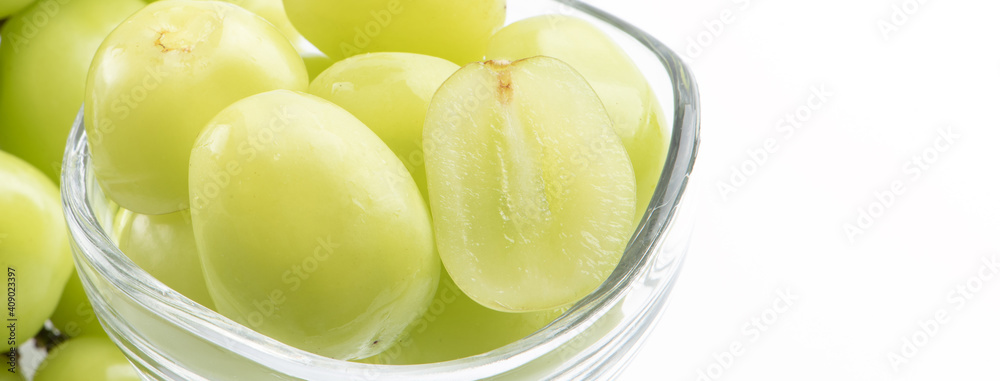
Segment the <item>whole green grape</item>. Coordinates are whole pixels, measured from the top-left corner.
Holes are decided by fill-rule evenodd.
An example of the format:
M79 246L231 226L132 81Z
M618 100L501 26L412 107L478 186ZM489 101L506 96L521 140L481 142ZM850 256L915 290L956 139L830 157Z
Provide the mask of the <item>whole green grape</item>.
M194 238L189 210L162 215L150 216L135 213L122 209L116 219L116 231L120 232L118 245L121 251L143 269L172 289L208 308L215 308L206 287L201 263Z
M281 90L250 96L223 110L208 124L192 150L190 178L193 228L210 292L218 311L231 319L285 343L313 353L344 360L369 357L392 345L407 325L422 314L430 302L438 282L440 261L435 254L429 213L414 182L392 151L349 112L323 99L303 93Z
M55 328L68 337L89 336L103 336L107 335L100 323L83 288L79 275L74 271L63 290L62 295L54 311L49 319Z
M282 0L222 0L229 3L235 4L258 15L271 23L288 38L305 62L311 80L335 63L319 50L296 30L289 20L282 5Z
M0 29L0 148L25 160L44 172L49 178L58 183L61 164L68 134L83 101L87 74L95 53L106 36L127 17L144 6L142 0L87 0L57 1L41 1L13 16Z
M485 306L502 312L521 312L549 310L572 304L597 288L617 266L632 233L632 220L635 209L635 179L628 156L599 98L580 74L559 60L540 56L511 63L493 61L467 65L445 82L432 99L424 130L424 145L428 188L439 256L457 285L472 299Z
M461 64L481 60L489 39L504 23L506 16L506 0L363 0L341 1L315 0L283 0L290 21L304 36L323 52L336 61L362 53L377 52L404 52L425 54L443 58Z
M18 12L32 4L36 0L4 0L4 2L0 4L0 19L3 19Z
M404 164L412 176L425 199L427 195L422 144L423 125L429 103L435 92L445 80L458 70L458 66L444 59L423 55L407 53L373 53L349 58L339 62L324 72L310 85L309 92L342 107L360 120L381 138ZM386 105L391 105L391 112L386 112Z
M12 338L15 346L25 342L37 333L54 310L73 267L66 227L63 217L58 189L46 176L29 164L7 153L0 151L0 270L4 275L6 287L6 302L1 316L6 325L15 324Z
M139 375L122 353L107 337L78 337L68 341L55 348L41 364L34 377L34 381L141 381Z
M199 132L215 114L233 102L250 95L276 89L306 90L308 78L304 64L288 40L265 20L235 5L211 1L172 0L152 3L129 18L110 34L98 50L88 77L85 104L85 123L96 178L109 197L124 208L143 214L165 214L188 208L188 159L192 145Z
M485 353L517 341L541 329L563 313L564 309L537 312L519 313L511 313L496 311L485 307L472 300L459 289L446 271L442 270L441 278L435 298L425 314L409 327L408 331L398 343L377 356L371 362L383 364L401 365L422 364L449 361Z
M656 97L647 80L635 64L618 44L593 25L576 17L561 15L545 15L519 21L505 27L491 39L486 55L488 59L516 60L542 55L552 57L566 62L580 73L594 89L609 113L617 133L629 154L636 176L638 201L634 223L638 224L645 213L661 174L669 149L670 131Z

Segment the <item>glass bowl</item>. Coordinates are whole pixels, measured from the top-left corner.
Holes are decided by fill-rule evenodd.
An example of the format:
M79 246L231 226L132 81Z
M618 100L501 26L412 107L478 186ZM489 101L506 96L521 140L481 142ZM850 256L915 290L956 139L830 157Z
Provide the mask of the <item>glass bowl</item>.
M83 285L105 330L146 380L411 380L530 379L611 379L625 367L661 315L686 253L692 220L683 198L698 148L699 112L697 87L690 72L677 55L648 34L611 15L581 2L565 0L509 0L509 22L542 14L570 14L591 21L621 45L649 79L671 123L670 153L651 202L618 267L602 286L543 329L516 342L481 355L442 363L406 366L371 365L329 359L290 347L238 324L195 303L162 284L129 260L114 244L110 226L118 207L108 200L93 179L82 117L78 116L68 141L62 176L62 196L75 259Z

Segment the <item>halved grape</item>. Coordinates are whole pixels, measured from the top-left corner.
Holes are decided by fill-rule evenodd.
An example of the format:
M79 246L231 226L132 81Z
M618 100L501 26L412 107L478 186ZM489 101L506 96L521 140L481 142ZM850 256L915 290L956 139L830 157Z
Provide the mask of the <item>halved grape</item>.
M268 22L235 5L211 1L174 0L153 3L136 13L111 33L96 54L88 79L85 103L86 125L96 177L110 198L126 209L145 214L165 214L188 208L187 186L188 160L192 145L199 132L214 115L229 104L247 96L275 89L306 90L309 80L303 62L287 39Z
M33 337L41 328L54 309L73 267L65 223L63 218L58 189L46 176L29 164L7 153L0 151L0 267L6 287L4 307L0 315L5 324L15 324L13 341L16 346Z
M0 148L27 161L45 173L54 182L58 183L61 164L68 134L83 101L87 74L96 51L103 40L115 27L130 15L144 6L142 0L79 0L58 2L49 0L39 2L7 20L0 30L0 127Z
M564 309L537 312L517 313L502 312L487 308L472 300L459 289L446 271L442 270L441 278L436 295L427 312L410 327L404 337L397 344L369 361L373 363L399 365L422 364L448 361L472 356L488 352L519 340L541 329L563 313Z
M659 179L668 154L670 135L669 124L664 120L662 110L647 80L622 48L596 27L581 19L563 15L547 15L521 20L505 27L491 39L487 52L487 59L515 60L542 55L562 60L578 71L594 89L607 109L616 130L629 154L636 175L638 199L634 223L638 224L646 210Z
M316 0L284 0L285 9L293 25L310 41L335 61L366 52L405 52L425 54L447 59L459 64L481 60L489 39L504 23L506 16L506 0L479 0L475 1L459 0L362 0L340 1Z
M310 86L309 92L337 104L350 112L364 123L389 146L410 172L422 194L427 197L422 140L423 125L429 103L435 92L445 80L460 68L447 60L424 55L405 53L373 53L349 58L335 64L319 76ZM386 112L386 105L391 105L391 112Z
M140 267L169 287L211 310L214 306L206 287L201 262L193 235L190 211L186 210L165 215L151 216L139 214L122 209L116 219L115 226L120 233L119 240L119 248Z
M116 346L107 337L82 337L72 339L62 344L50 353L40 366L35 375L34 381L137 381L141 380L138 374L129 362Z
M100 323L86 295L78 274L74 271L66 285L56 308L49 319L55 328L68 337L89 336L103 336L107 335Z
M428 187L440 257L457 285L471 298L491 309L513 312L549 310L576 302L604 281L617 264L632 233L632 220L635 208L635 178L628 157L599 98L583 78L563 62L547 57L536 57L512 63L494 61L470 64L457 72L437 92L428 111L424 134Z
M392 345L407 325L422 314L430 302L438 282L440 261L435 254L429 214L415 183L391 150L349 112L318 97L290 91L273 91L245 98L220 112L202 132L191 154L191 205L195 237L205 268L207 285L219 312L238 322L292 346L332 358L351 359L369 357Z

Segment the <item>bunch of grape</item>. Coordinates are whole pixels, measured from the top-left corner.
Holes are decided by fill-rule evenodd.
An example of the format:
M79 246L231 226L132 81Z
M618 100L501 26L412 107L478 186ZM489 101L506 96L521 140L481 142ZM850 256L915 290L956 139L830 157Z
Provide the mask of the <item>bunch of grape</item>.
M518 21L506 26L506 0L161 0L147 4L141 0L40 0L0 5L0 18L12 14L0 29L0 147L28 162L0 152L0 260L18 271L28 305L19 306L26 339L38 332L47 318L67 342L59 346L37 375L78 371L103 373L106 379L130 379L96 319L72 267L55 187L65 137L81 103L95 177L107 195L123 208L112 227L121 251L167 286L241 324L297 348L333 358L384 364L414 364L445 361L488 352L539 330L605 281L617 264L651 197L667 154L669 135L651 87L624 51L592 24L569 16L551 15ZM65 360L69 352L92 353L102 358Z

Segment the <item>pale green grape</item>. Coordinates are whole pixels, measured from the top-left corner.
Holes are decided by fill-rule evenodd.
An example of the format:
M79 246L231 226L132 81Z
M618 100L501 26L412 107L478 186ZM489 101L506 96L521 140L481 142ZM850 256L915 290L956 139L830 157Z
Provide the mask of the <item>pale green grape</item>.
M362 0L340 1L316 0L284 0L285 9L293 25L310 41L335 61L366 52L405 52L425 54L447 59L459 64L482 60L489 38L504 24L506 16L506 0Z
M635 207L635 178L628 157L601 102L586 81L568 65L549 57L536 57L512 63L494 61L470 64L457 72L437 91L428 112L424 135L428 188L439 254L455 283L471 298L492 309L513 312L548 310L571 304L592 291L604 281L618 263L632 232L632 219Z
M139 381L140 377L132 366L116 346L107 337L82 337L72 339L62 344L51 352L39 367L33 381Z
M318 77L310 86L309 92L337 104L353 114L380 137L406 166L426 199L427 195L422 144L423 124L428 106L435 92L446 79L460 68L453 63L436 57L406 53L373 53L349 58L335 64ZM386 111L387 104L391 108L391 112Z
M399 365L422 364L454 360L488 352L519 340L544 327L565 311L561 309L540 312L512 313L496 311L485 307L477 303L464 294L455 284L446 271L442 270L440 283L436 295L427 312L410 327L401 341L369 361L375 363Z
M15 345L19 345L35 335L55 308L65 284L72 271L72 260L58 190L54 184L39 171L27 163L0 150L0 268L6 287L4 308L0 314L0 320L16 319L15 323Z
M4 0L4 2L0 4L0 19L3 19L16 13L32 4L36 0Z
M97 318L92 306L87 297L78 274L74 272L67 283L57 306L50 319L56 329L68 337L88 336L106 336L106 333Z
M592 86L607 109L616 130L629 154L636 174L638 201L634 223L638 224L646 210L661 174L669 148L670 131L655 95L646 79L622 48L597 28L584 20L562 15L546 15L519 21L505 27L492 38L487 51L487 59L515 60L542 55L559 59L567 63L579 72Z
M68 134L83 101L87 74L95 53L106 36L121 22L145 4L140 0L90 0L52 1L40 2L11 17L0 29L0 148L26 160L58 183L60 168Z
M123 209L115 220L116 230L120 231L119 248L140 267L169 287L198 303L209 308L215 307L206 288L201 264L192 229L190 211L186 210L164 215L151 216L134 213Z
M287 39L276 29L261 18L235 5L219 2L175 0L150 4L132 16L111 33L98 50L88 78L85 105L85 119L95 175L109 197L124 208L143 214L164 214L188 208L187 186L188 160L193 141L204 126L214 115L229 104L247 96L275 89L306 90L308 79L303 62Z
M415 183L391 150L349 112L320 98L292 91L273 91L246 98L225 109L211 121L199 137L191 155L191 210L196 241L205 268L207 285L219 312L238 322L285 343L315 353L342 360L369 357L392 345L407 325L421 315L430 302L438 282L440 261L435 254L429 214Z
M238 5L262 17L271 23L288 38L305 62L311 80L335 63L301 35L290 22L284 10L281 0L224 0L222 1Z

